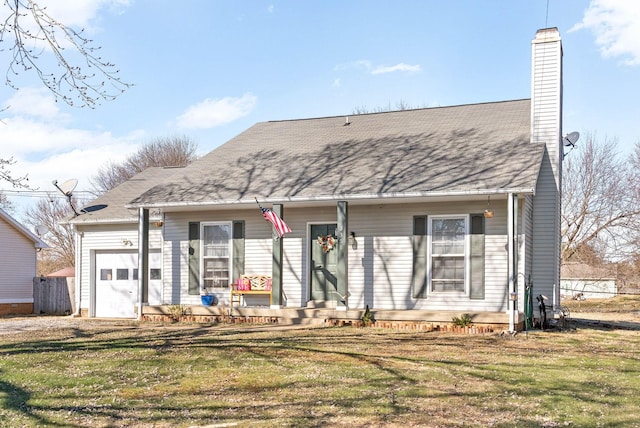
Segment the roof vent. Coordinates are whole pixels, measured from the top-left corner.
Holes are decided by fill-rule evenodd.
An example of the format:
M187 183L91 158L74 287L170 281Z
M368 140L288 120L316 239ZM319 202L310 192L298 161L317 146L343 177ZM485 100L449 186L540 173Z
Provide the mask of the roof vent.
M349 118L347 115L345 118L345 122L343 126L347 126L351 124L349 120Z

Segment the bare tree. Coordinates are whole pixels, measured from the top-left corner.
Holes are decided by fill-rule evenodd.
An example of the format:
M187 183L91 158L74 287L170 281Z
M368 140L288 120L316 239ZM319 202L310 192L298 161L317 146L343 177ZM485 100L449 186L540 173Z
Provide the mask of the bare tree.
M93 41L85 36L84 29L76 30L59 21L49 14L46 7L41 7L35 0L5 0L4 4L7 14L0 26L0 42L11 55L5 78L7 85L17 89L14 77L24 72L35 73L44 85L55 95L56 99L61 99L69 105L94 108L102 100L113 100L131 85L122 81L119 76L119 70L111 63L99 56L100 47L95 45ZM57 73L46 70L45 62L52 55L57 65Z
M563 261L582 261L589 262L589 260L579 260L581 255L590 259L598 258L613 260L628 258L634 250L633 244L638 234L640 223L640 202L637 181L633 180L634 173L628 162L620 158L617 148L617 139L605 138L599 141L594 134L588 134L579 148L564 159L563 184L562 226L561 230L563 242L562 257Z
M9 182L13 187L24 188L30 188L28 184L28 177L27 175L19 177L13 176L8 167L16 163L12 157L7 159L0 158L0 179Z
M102 100L112 100L132 85L122 81L114 64L107 61L99 56L100 47L95 45L93 40L86 37L83 29L77 30L66 25L49 14L46 7L41 7L36 0L4 0L4 20L0 20L0 52L7 52L9 56L5 76L5 84L17 90L19 86L15 78L22 73L30 74L34 73L40 80L54 95L56 100L61 99L71 106L95 108ZM8 168L15 163L14 158L0 158L0 180L9 181L14 187L29 188L27 176L15 177ZM55 72L46 69L52 64L50 58L54 59L53 64L57 64Z
M143 146L135 153L121 163L111 162L99 169L97 174L91 180L96 193L101 194L113 188L149 167L186 166L197 158L196 154L197 146L188 136L175 137L160 137Z
M75 253L73 229L71 225L63 222L64 219L69 217L74 214L71 207L66 200L56 198L50 199L42 198L34 206L26 209L26 223L30 225L34 230L36 226L44 226L49 230L42 238L50 247L42 250L39 254L39 263L42 271L41 274L47 274L65 267L70 267L75 266ZM78 202L73 200L74 204Z
M395 108L392 106L390 101L387 106L370 109L365 106L357 106L352 110L352 114L357 115L357 114L380 113L386 112L397 111L409 110L420 107L413 107L409 105L406 101L401 100L396 103Z
M10 213L14 212L14 206L13 204L7 197L3 192L0 192L0 208Z

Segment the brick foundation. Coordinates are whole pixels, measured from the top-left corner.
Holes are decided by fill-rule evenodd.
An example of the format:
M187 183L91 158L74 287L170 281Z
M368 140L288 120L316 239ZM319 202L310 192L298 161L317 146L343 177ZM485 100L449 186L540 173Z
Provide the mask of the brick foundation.
M0 315L29 315L33 314L34 309L33 308L33 303L4 303L0 305Z

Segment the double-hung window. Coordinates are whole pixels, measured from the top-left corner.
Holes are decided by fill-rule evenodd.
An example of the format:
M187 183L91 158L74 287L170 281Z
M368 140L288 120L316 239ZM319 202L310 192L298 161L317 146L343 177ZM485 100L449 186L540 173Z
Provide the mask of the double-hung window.
M202 272L203 284L205 288L228 288L231 278L232 230L231 223L201 223L201 235Z
M444 292L464 293L466 289L466 268L467 264L466 257L466 238L468 231L468 216L430 216L429 221L430 249L430 261L429 272L431 288L431 292L435 293Z

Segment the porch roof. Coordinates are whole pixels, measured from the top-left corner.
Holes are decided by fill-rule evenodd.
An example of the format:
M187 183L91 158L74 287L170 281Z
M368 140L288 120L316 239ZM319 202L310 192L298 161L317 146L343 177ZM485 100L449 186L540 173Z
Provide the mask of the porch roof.
M258 123L198 160L141 194L130 202L129 207L189 208L252 203L255 195L262 201L274 203L311 201L387 199L444 196L485 195L500 193L534 193L545 144L530 143L530 99L355 115Z

